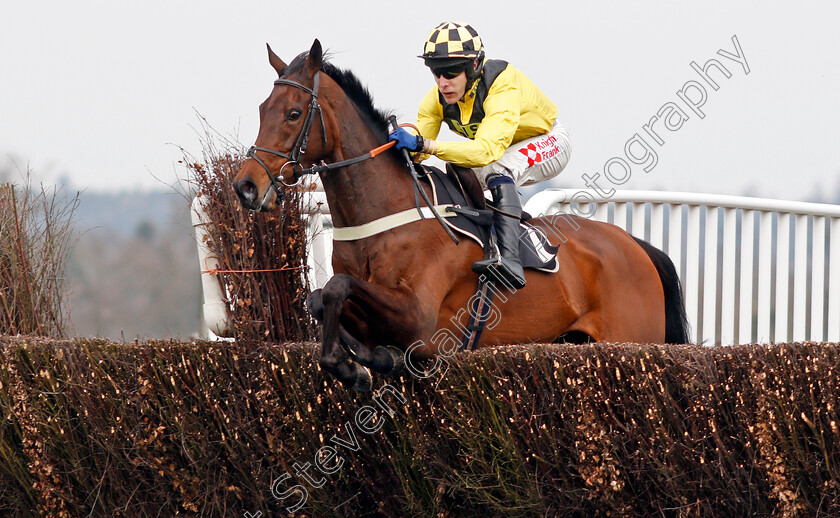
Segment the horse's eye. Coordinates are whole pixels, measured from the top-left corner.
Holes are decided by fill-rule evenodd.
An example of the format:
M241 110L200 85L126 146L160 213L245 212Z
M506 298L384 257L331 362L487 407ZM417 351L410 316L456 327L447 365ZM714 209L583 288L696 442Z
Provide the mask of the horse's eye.
M286 116L287 120L292 121L299 119L302 113L300 109L294 108L288 111Z

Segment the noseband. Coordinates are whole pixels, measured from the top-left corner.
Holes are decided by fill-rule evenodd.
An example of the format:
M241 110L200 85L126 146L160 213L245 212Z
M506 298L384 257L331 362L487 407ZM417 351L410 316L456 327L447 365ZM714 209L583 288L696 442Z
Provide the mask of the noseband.
M323 143L325 147L327 143L326 130L322 111L318 101L319 78L320 72L316 71L313 82L313 88L311 89L297 82L281 78L274 81L274 85L289 85L300 89L310 94L311 98L303 126L295 144L290 153L285 153L275 150L254 145L247 152L246 156L253 159L262 166L271 182L272 186L279 197L283 197L278 182L288 187L293 187L298 185L305 174L313 174L320 172L321 166L314 166L305 169L300 166L300 159L305 153L308 145L310 133L316 112L318 114L322 130ZM267 164L256 155L256 151L262 151L287 159L276 176L272 174ZM293 171L299 178L294 184L288 184L283 181L282 174L284 168L291 163Z

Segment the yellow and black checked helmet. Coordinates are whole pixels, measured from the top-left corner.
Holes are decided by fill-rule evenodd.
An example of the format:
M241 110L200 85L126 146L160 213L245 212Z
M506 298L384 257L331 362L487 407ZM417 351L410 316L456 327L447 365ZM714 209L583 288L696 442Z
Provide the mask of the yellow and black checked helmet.
M417 57L423 58L427 66L434 68L451 66L471 62L484 56L484 49L482 41L477 32L470 25L457 22L443 22L434 28L427 37L422 55Z

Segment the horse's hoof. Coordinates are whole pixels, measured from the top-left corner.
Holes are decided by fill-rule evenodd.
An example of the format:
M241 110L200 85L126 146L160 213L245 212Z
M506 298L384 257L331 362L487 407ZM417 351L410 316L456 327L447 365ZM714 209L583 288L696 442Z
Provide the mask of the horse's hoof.
M352 389L359 392L369 392L372 387L372 378L371 373L369 369L365 367L360 366L357 370L357 377Z
M401 373L404 369L405 365L404 352L401 350L393 346L378 346L374 349L374 353L377 358L384 358L385 364L383 369L381 372L386 376L395 376Z

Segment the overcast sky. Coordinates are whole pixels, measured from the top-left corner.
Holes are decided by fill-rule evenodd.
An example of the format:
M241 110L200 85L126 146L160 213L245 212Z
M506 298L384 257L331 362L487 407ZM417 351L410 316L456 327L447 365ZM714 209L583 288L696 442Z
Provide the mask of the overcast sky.
M274 73L266 61L265 42L288 61L319 38L337 66L351 69L368 85L379 107L394 110L402 121L414 121L418 104L433 79L417 57L430 29L443 20L464 20L481 34L489 57L507 59L527 74L559 106L559 117L571 133L573 151L569 166L555 182L556 186L584 188L584 175L600 174L602 188L617 187L606 179L605 164L615 157L633 166L625 179L616 160L608 172L627 189L655 189L751 195L799 200L817 199L840 190L840 6L827 2L554 2L350 1L194 2L153 0L144 2L6 2L1 11L0 47L0 167L11 158L51 182L67 177L73 185L95 191L162 187L184 173L175 163L181 156L177 146L199 153L197 112L220 132L234 134L244 146L251 145L258 128L257 107L270 91ZM637 133L643 141L630 146L630 152L643 157L645 143L656 155L656 163L632 164L624 147ZM702 68L713 57L731 74L728 78L718 69L708 71L717 91L690 66L693 61ZM679 94L696 101L702 96L699 85L707 97L696 113ZM731 57L739 55L732 36L740 43L742 64ZM671 129L666 129L663 114L670 114Z

